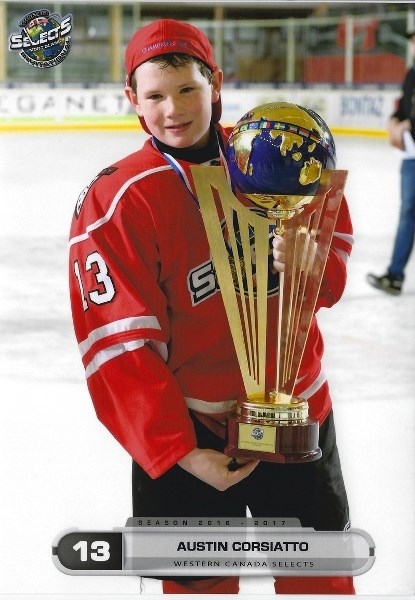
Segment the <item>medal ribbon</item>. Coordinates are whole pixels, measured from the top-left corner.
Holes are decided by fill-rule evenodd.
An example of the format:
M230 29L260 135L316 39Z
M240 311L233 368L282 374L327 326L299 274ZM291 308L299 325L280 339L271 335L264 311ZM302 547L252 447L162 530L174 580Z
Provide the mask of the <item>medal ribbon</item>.
M165 152L159 150L168 164L171 166L174 171L179 177L189 192L193 200L199 209L199 203L197 198L193 191L191 184L183 168L180 164L177 159ZM220 160L221 165L224 167L226 174L227 180L231 186L231 182L229 172L225 158L220 143L218 143ZM153 146L157 148L153 138Z

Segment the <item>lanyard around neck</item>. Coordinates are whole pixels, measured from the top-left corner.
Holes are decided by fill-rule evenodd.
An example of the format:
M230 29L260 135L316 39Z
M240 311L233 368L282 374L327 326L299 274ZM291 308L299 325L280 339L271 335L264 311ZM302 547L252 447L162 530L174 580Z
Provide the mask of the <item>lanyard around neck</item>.
M198 200L196 196L193 191L191 184L183 168L178 161L178 160L169 154L160 150L159 151L167 162L178 176L186 187L198 208L200 208ZM227 179L230 186L230 177L225 157L222 150L220 142L218 143L219 153L221 166L223 166L225 170ZM157 148L153 137L152 143L155 148Z

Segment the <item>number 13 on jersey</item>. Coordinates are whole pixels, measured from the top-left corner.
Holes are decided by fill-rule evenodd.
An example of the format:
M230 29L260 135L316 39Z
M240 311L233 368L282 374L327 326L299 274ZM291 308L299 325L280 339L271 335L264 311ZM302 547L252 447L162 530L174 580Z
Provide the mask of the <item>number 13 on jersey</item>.
M80 265L78 260L75 261L73 267L75 275L77 279L83 307L84 311L88 310L90 302L99 305L108 303L114 298L116 291L106 263L98 252L93 252L86 257L85 265ZM93 290L85 289L84 281L86 272L91 272L93 275Z

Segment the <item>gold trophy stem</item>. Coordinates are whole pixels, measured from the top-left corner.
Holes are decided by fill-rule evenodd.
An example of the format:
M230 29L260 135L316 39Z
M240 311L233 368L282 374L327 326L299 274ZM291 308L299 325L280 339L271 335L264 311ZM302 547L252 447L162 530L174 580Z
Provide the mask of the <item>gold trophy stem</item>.
M282 338L281 334L282 328L282 316L284 293L284 273L280 272L279 276L280 280L279 289L279 294L278 317L278 328L277 343L276 366L276 374L275 389L278 393L280 390L280 377L281 375L280 370L281 342Z

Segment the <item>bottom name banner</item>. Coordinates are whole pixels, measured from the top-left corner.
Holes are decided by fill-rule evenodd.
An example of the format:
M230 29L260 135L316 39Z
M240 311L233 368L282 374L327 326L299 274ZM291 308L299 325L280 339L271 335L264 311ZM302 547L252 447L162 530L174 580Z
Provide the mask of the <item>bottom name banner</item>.
M372 538L364 530L352 529L342 532L328 532L299 527L246 524L242 526L229 525L223 526L201 525L152 526L152 520L145 520L150 525L128 526L110 531L86 531L72 530L59 536L52 546L52 555L56 568L69 575L138 575L151 577L176 576L268 575L301 576L356 576L367 572L373 565L375 558L375 548Z

